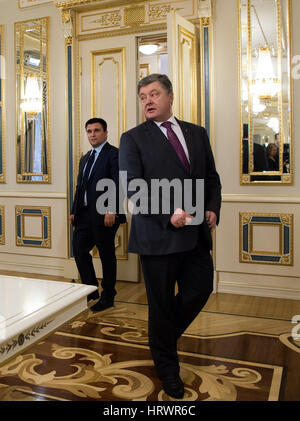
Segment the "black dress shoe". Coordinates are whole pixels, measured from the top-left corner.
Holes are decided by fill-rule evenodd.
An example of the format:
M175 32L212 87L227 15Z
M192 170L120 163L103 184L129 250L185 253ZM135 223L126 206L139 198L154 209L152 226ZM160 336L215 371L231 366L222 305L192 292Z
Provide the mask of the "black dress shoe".
M109 301L105 301L99 300L97 303L90 307L90 310L94 312L97 312L102 311L110 307L113 307L114 303L113 301L107 302Z
M162 380L162 385L165 392L171 397L172 397L176 399L182 399L184 395L184 385L182 381L179 376L180 375L171 375L164 377Z
M99 293L98 290L93 291L92 293L88 294L87 299L87 301L95 300L99 299L100 295L99 297Z

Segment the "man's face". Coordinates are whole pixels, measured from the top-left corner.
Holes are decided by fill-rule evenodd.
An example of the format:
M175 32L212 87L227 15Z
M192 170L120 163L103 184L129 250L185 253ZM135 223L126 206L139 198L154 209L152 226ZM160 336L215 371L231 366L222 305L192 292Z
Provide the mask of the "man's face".
M173 93L169 94L165 88L157 81L141 88L139 94L143 109L146 119L155 121L160 122L168 120L172 115Z
M89 142L93 148L97 147L107 140L108 131L105 131L100 123L95 123L93 124L89 124L86 128L87 135Z

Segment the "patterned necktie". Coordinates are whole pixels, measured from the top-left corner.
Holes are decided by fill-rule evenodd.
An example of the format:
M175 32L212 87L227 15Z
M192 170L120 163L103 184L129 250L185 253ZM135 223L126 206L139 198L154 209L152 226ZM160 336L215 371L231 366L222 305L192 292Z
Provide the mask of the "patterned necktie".
M190 165L187 158L184 150L176 134L171 127L172 123L169 120L161 125L167 129L167 135L168 139L172 145L176 152L179 158L183 165L186 169L189 174L190 172Z
M84 205L84 198L87 185L91 169L92 165L93 165L96 151L95 152L95 148L92 153L90 153L85 169L81 184L79 193L78 202L79 208L83 207Z
M82 186L84 189L84 191L87 184L89 177L92 165L93 165L96 152L94 148L93 151L90 155L88 159L84 173L82 180Z

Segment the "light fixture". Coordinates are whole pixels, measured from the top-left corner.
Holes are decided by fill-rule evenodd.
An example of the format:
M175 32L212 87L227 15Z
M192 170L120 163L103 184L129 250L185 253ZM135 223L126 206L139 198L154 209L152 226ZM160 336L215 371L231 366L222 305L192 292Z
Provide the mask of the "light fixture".
M29 53L25 53L27 54L24 54L24 64L28 66L28 65L32 66L37 67L40 65L40 58L35 57L29 54Z
M274 132L274 133L278 133L279 131L279 122L278 118L273 117L271 118L270 118L267 124L267 126L271 128Z
M36 114L42 111L42 97L38 82L38 80L34 75L30 75L27 77L26 84L25 93L23 98L21 99L21 103L20 105L22 110L27 113Z
M29 60L29 64L33 66L38 67L40 63L40 59L32 57L30 57Z
M260 47L258 51L258 61L256 75L252 85L253 89L253 93L261 100L268 100L277 95L280 90L280 81L275 77L272 63L271 50L268 46L266 47Z
M258 114L266 110L266 105L262 104L257 96L253 96L253 100L252 107L253 113L257 115ZM248 114L249 109L248 105L245 109Z
M141 45L139 46L139 50L142 54L149 55L153 54L158 51L158 46L154 44L144 44L146 45Z

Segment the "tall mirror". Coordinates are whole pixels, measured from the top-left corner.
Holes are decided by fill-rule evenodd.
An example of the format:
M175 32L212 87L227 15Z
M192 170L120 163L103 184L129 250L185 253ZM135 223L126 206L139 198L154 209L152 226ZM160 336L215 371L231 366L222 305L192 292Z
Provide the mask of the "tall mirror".
M239 0L239 48L240 70L240 108L241 126L240 157L240 176L241 184L278 184L287 185L293 183L292 134L291 63L291 55L290 0Z
M48 105L49 99L48 54L48 30L49 18L31 20L15 23L15 39L16 55L15 59L16 67L16 98L17 154L17 182L22 183L50 183L50 143L49 120L49 109Z
M4 166L4 85L5 69L4 64L5 66L4 53L4 43L3 36L4 30L2 25L0 25L0 183L5 183Z

